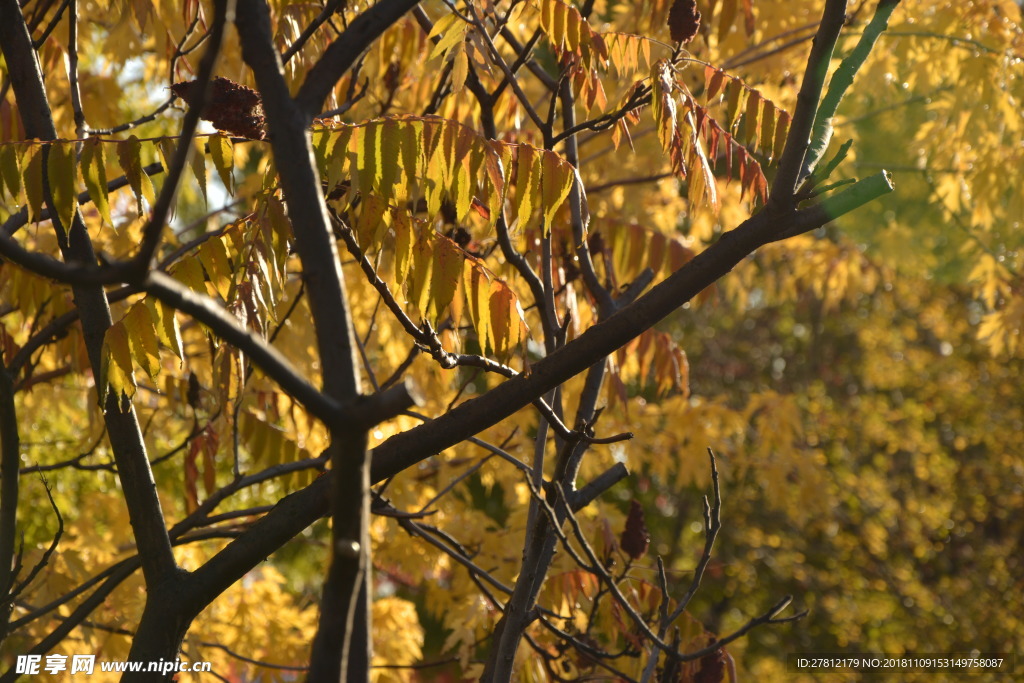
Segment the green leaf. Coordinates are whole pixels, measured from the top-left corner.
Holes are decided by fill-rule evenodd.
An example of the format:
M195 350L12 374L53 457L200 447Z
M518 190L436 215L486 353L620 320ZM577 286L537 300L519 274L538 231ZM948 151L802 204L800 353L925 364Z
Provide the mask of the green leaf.
M47 172L51 195L56 216L65 231L69 231L77 208L76 175L76 168L75 149L73 143L61 142L55 142L49 146L47 162Z
M225 187L230 195L234 191L233 168L234 163L233 144L229 137L218 132L209 138L208 143L211 158Z
M93 203L106 225L114 225L111 217L107 182L105 153L103 145L98 138L92 137L85 141L82 147L80 165L84 181Z

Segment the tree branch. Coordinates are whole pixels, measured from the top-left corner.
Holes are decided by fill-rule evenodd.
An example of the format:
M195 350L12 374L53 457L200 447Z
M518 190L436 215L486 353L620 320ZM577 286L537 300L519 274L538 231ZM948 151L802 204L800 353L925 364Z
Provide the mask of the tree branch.
M819 101L834 48L845 19L846 0L826 0L824 12L812 45L785 146L780 158L776 176L772 184L768 202L771 206L782 206L792 202L800 171L811 140L810 136Z
M387 29L418 4L420 0L381 0L350 23L344 33L334 40L319 60L309 71L295 98L295 103L308 122L321 111L324 103L337 82L367 48Z
M279 55L274 48L269 12L266 2L245 2L239 7L237 21L244 61L252 68L264 103L275 163L290 216L312 314L323 377L324 393L342 404L354 404L360 392L360 369L352 321L336 246L314 159L307 126L342 73L389 26L417 2L413 0L383 0L357 18L310 71L296 99L292 100ZM331 423L332 559L324 586L319 625L313 647L310 678L316 680L368 679L370 666L370 616L369 461L366 428Z
M811 143L806 155L798 182L812 173L827 149L832 136L834 117L842 100L852 83L856 74L863 65L879 37L888 28L888 21L901 0L879 0L875 13L865 29L853 51L842 61L830 80L829 85L816 114L811 134Z

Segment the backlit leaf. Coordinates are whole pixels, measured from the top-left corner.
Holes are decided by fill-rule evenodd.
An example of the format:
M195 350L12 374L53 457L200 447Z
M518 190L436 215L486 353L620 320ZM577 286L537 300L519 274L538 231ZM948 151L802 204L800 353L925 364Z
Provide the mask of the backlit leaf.
M395 274L396 282L400 285L405 282L410 265L415 237L411 219L408 213L402 209L393 209L391 226L394 232L395 240Z
M117 145L118 160L136 198L138 211L141 215L144 211L142 200L145 198L151 206L155 201L155 195L151 180L143 170L141 156L141 142L135 135L131 135L127 140L120 141Z
M544 230L549 232L555 214L568 196L575 178L572 167L563 159L553 152L546 150L543 154L543 172L542 189L544 220Z
M451 302L463 271L464 252L450 239L444 236L438 236L434 244L434 261L431 282L431 305L435 318L439 318Z
M83 143L80 164L84 181L93 203L100 215L107 225L112 225L108 195L105 152L104 146L98 138L91 137Z
M133 305L123 320L127 335L132 357L145 371L151 379L155 379L160 371L159 349L156 331L150 309L141 301Z
M137 389L137 385L134 375L128 335L124 322L120 321L110 327L105 334L101 359L100 388L101 398L105 398L109 390L114 392L115 396L133 397Z
M234 187L233 169L234 165L233 144L229 137L220 132L207 138L211 158L225 187L229 193L233 193Z
M29 220L34 222L38 221L41 214L43 199L43 180L42 147L32 144L29 160L25 167L24 180L25 192L28 200Z
M211 283L222 298L228 300L232 288L234 284L233 270L226 245L220 238L213 238L206 241L199 249L199 260L205 269Z
M49 151L47 161L47 171L50 190L54 207L59 221L65 231L70 230L72 221L77 208L76 175L77 175L74 143L56 142L49 146Z
M154 323L157 338L176 355L179 359L184 360L184 352L180 329L174 311L152 296L146 297L145 302L149 309L151 317Z

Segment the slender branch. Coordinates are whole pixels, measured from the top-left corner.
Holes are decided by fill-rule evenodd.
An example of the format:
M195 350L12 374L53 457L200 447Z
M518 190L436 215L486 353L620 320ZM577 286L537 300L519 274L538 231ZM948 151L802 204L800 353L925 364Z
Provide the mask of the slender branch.
M274 48L268 5L264 1L242 3L236 21L242 44L243 59L252 68L263 99L275 162L294 231L296 248L301 260L312 315L325 393L341 404L358 405L361 380L356 341L339 258L315 163L307 126L339 78L386 28L417 3L413 0L383 0L361 14L329 48L309 72L295 99L291 97L279 55ZM319 624L312 651L310 679L317 680L368 679L371 658L370 563L370 489L366 426L356 424L332 423L331 427L332 556L324 585Z
M574 249L587 289L598 303L599 318L609 315L614 311L615 305L610 293L600 282L595 271L586 237L589 220L589 212L586 208L586 199L581 181L578 175L570 190L569 199ZM567 132L575 127L575 106L571 83L567 80L561 84L559 96L562 104L563 125ZM575 168L579 168L578 142L575 134L567 134L565 138L565 158Z
M712 450L708 448L712 478L713 492L713 503L709 505L706 495L704 499L704 515L705 545L702 555L694 572L690 587L679 601L675 610L664 620L663 625L662 638L667 631L668 626L680 616L689 604L699 588L711 556L714 543L721 528L721 496L719 478L715 456Z
M283 64L287 64L303 47L321 25L325 22L336 12L343 8L347 0L328 0L318 15L303 31L281 56L281 60Z
M68 50L68 65L69 87L76 130L76 136L80 138L84 136L87 130L87 124L82 105L79 83L78 66L79 61L78 50L78 0L72 0L70 4Z
M353 20L344 33L334 40L319 60L309 71L295 98L296 105L308 121L321 110L325 101L337 82L367 48L388 28L396 22L408 11L419 4L419 0L381 0Z
M536 111L528 97L523 90L511 69L504 59L491 38L473 4L469 3L467 7L471 14L473 23L491 54L491 58L504 75L524 110L547 140L550 136L550 129Z

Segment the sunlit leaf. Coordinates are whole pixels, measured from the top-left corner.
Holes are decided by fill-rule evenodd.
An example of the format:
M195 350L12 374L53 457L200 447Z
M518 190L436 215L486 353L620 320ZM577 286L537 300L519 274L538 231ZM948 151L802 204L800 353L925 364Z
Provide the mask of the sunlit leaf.
M102 218L107 225L112 225L108 192L105 151L104 145L97 137L89 137L82 146L80 166L85 184L94 205Z

